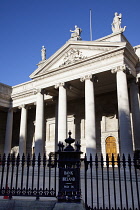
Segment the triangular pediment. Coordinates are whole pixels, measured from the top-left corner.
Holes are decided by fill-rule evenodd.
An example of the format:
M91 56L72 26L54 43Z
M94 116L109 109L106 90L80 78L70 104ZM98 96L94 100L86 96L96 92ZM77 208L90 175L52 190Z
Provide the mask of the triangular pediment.
M95 56L105 54L111 51L124 46L125 44L125 42L112 42L106 41L108 42L100 41L72 41L70 40L55 53L48 59L38 64L38 68L30 75L30 78L33 79L37 77L39 77L46 74L47 75L52 72L56 69L58 70L58 69L63 67L64 68L68 66L77 64L82 61L86 61L86 60Z

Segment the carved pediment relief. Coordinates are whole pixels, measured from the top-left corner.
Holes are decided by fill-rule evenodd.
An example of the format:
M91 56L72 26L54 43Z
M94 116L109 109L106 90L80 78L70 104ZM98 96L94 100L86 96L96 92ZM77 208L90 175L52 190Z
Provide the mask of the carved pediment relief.
M76 49L73 49L73 47L69 52L65 53L65 55L63 61L63 62L60 66L60 67L63 66L68 65L74 63L78 61L80 61L86 58L86 56L84 56L80 50Z

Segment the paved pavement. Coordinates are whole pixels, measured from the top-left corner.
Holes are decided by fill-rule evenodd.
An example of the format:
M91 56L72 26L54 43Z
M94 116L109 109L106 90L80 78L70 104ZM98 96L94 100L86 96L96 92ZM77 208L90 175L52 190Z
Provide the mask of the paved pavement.
M79 203L56 203L54 208L52 209L55 210L66 210L64 209L69 210L85 210L83 203L83 202Z
M55 198L42 198L39 200L35 200L35 198L31 197L13 197L11 200L7 199L3 199L3 197L0 197L0 210L66 210L85 210L83 202L79 203L65 203L57 202L57 199Z
M5 199L1 200L0 201L0 210L53 210L54 207L56 203L55 199L54 201L52 200L46 200L48 201L40 200L38 201L33 199L23 198L25 199L23 199L19 200L21 199L4 200Z

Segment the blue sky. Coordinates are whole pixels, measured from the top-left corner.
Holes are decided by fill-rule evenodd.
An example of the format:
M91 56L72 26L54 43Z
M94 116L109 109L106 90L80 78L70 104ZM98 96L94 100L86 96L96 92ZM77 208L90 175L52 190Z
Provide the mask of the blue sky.
M36 65L41 59L41 53L40 51L43 44L47 50L47 59L49 57L62 46L63 46L70 37L69 29L74 29L74 25L78 25L82 30L82 39L87 41L90 39L89 30L89 12L92 8L92 18L93 40L103 37L112 33L111 29L111 25L115 12L122 13L122 27L126 25L127 27L124 34L131 44L135 46L140 44L140 0L64 0L0 0L0 82L9 85L13 86L30 80L29 75L36 69Z

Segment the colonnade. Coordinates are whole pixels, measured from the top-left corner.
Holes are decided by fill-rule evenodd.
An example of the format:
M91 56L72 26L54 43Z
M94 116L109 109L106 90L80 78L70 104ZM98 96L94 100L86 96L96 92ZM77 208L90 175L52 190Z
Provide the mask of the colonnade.
M132 157L134 148L135 150L140 148L140 140L139 142L140 137L140 133L138 127L133 125L139 125L140 119L140 111L138 95L138 88L136 83L131 84L130 87L130 95L131 107L132 113L133 123L131 123L130 106L129 101L128 90L127 77L127 73L130 73L130 70L124 65L122 66L118 66L117 68L113 69L112 68L112 73L116 73L117 92L118 108L118 116L119 132L119 136L120 154L128 156L128 152ZM134 147L133 149L132 133L132 129L133 127L134 141ZM134 90L133 86L134 84L135 88ZM138 142L139 141L138 145L136 142Z
M120 154L129 154L127 153L133 154L132 131L132 127L131 123L129 102L128 91L127 79L125 69L123 65L112 70L112 73L116 73L117 94L118 104L118 112L119 130L119 134ZM83 76L80 80L81 82L85 82L85 136L87 156L89 157L90 153L95 155L96 151L96 133L95 118L96 116L94 94L94 82L93 75L89 75ZM43 132L44 124L44 95L43 90L39 89L36 93L36 113L35 136L35 155L43 154L44 150ZM63 142L67 136L67 89L65 83L60 83L54 86L59 89L58 102L58 141ZM135 144L135 149L140 149L140 145L139 141L140 137L139 131L140 117L140 112L138 98L138 92L137 85L133 82L130 86L131 107L133 122L133 129ZM19 139L19 152L21 156L24 152L26 155L26 144L27 122L27 106L23 105L21 108L20 136ZM13 117L13 112L12 108L8 110L7 119L6 131L5 140L5 144L4 151L7 155L11 150L12 133Z

